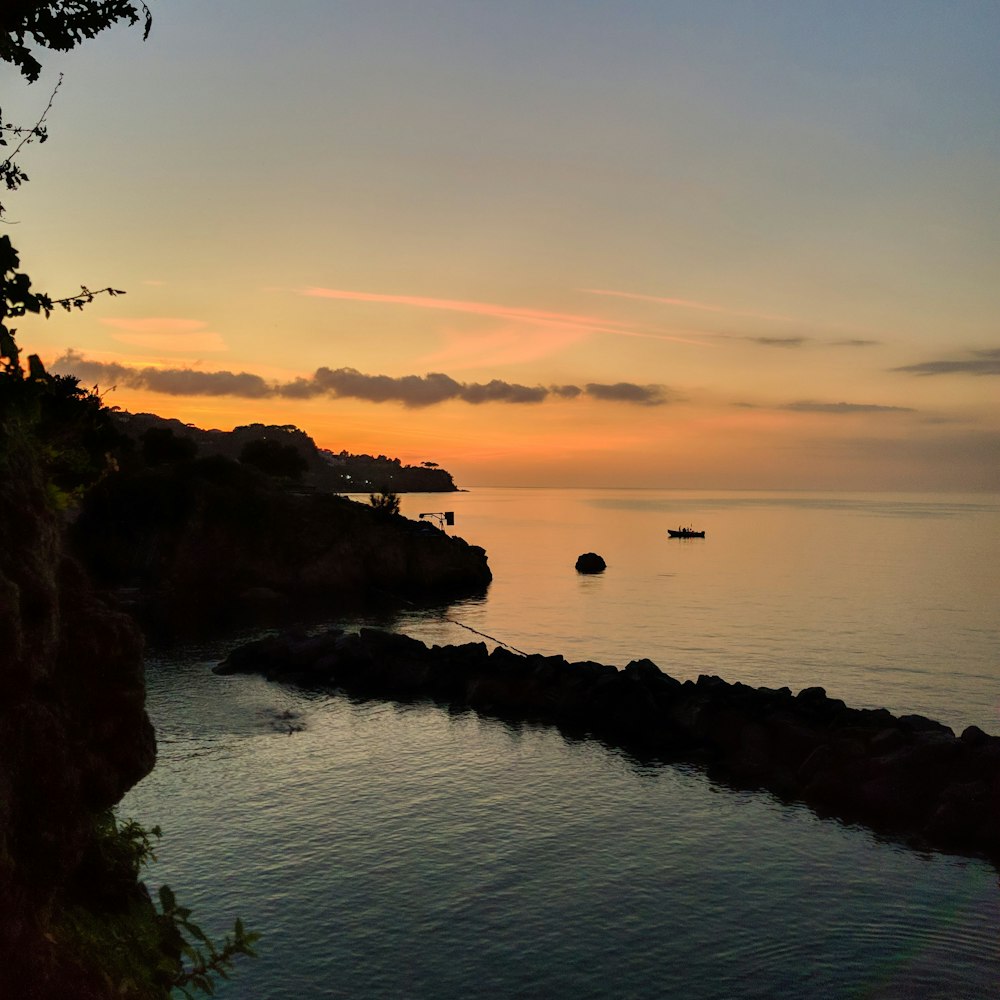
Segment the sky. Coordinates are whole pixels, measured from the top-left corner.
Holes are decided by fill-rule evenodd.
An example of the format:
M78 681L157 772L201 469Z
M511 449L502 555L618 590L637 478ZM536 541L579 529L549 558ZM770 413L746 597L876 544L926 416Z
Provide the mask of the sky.
M42 79L28 87L10 67L0 67L0 103L6 120L35 121L63 73L47 122L50 138L19 156L31 182L5 199L7 230L36 286L56 296L110 285L128 294L96 299L85 311L20 321L17 340L52 368L98 386L108 404L223 429L251 422L298 425L325 448L439 462L461 485L784 489L1000 491L1000 5L991 0L618 0L212 0L151 0L152 33L117 27L69 54L45 53Z

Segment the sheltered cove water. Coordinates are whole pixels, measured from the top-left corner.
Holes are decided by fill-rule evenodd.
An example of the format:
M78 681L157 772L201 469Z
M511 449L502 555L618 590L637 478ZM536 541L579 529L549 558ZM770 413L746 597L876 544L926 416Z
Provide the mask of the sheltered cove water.
M270 681L358 697L403 701L430 700L453 711L467 710L514 721L549 723L576 738L590 737L664 763L696 762L714 779L737 788L767 789L787 802L804 801L825 816L835 816L892 834L919 848L948 850L1000 862L1000 738L971 725L958 738L949 727L919 715L896 717L884 709L853 709L814 686L793 695L789 688L755 688L708 675L681 683L644 658L623 667L517 653L499 646L489 652L484 642L430 647L406 635L367 627L352 633L336 627L314 635L295 629L237 646L213 671L221 675L260 674ZM299 731L290 720L289 734Z
M1000 981L1000 898L995 870L979 862L918 853L762 794L722 789L691 768L645 764L596 740L574 740L544 727L510 724L431 706L369 703L209 673L232 642L150 656L150 705L160 736L160 764L123 804L123 811L168 828L152 880L168 881L222 928L239 912L265 932L264 957L222 990L225 997L537 995L627 996L988 996ZM447 497L457 516L456 532L488 550L495 580L484 600L377 621L435 643L473 640L456 620L526 650L619 664L646 655L682 679L707 672L757 685L825 688L851 705L925 714L960 730L969 724L997 733L996 605L998 505L990 498L971 498L486 490ZM667 543L665 526L695 518L710 529L707 539ZM600 577L578 577L572 561L590 548L608 559ZM404 497L404 513L428 509L428 497Z

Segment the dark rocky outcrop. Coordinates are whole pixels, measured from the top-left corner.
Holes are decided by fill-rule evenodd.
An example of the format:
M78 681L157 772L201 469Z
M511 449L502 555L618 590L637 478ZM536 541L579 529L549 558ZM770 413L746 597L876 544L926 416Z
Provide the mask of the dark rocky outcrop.
M958 737L946 726L918 715L895 716L886 710L852 709L817 686L794 694L788 689L755 688L704 675L695 682L673 679L648 660L633 661L623 669L591 662L570 663L560 656L518 655L498 646L490 653L484 643L430 648L404 635L363 628L359 633L282 633L236 649L215 669L219 673L260 673L270 679L300 685L337 688L358 696L400 699L428 698L488 714L553 723L577 733L590 734L647 756L699 762L717 779L739 787L767 789L785 799L806 802L819 813L861 823L919 846L1000 859L1000 739L971 726Z
M146 628L157 635L213 629L246 618L277 620L306 612L337 613L366 604L404 600L439 600L483 591L492 579L484 550L431 526L334 495L295 491L254 469L217 456L108 478L90 493L72 532L76 550L98 583L125 594Z
M145 711L141 635L131 619L107 607L95 595L79 564L64 553L60 519L51 505L50 482L38 462L38 447L22 432L0 428L0 788L0 997L92 997L117 996L95 952L97 937L90 937L86 953L65 918L73 912L73 927L100 925L102 913L134 909L146 926L155 926L155 911L137 877L137 867L112 865L105 853L110 808L154 766L155 738Z
M597 574L603 572L606 568L606 561L599 555L592 552L588 552L580 555L577 559L575 565L576 571L582 574Z

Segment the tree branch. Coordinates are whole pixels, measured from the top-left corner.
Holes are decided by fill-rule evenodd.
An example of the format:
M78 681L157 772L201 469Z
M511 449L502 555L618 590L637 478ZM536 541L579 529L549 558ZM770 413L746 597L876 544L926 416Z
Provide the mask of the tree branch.
M15 164L15 159L24 147L36 139L43 143L46 139L47 133L43 126L48 114L52 109L56 95L63 82L63 75L61 72L56 84L43 111L34 125L30 128L18 126L4 126L0 122L0 132L8 132L22 137L16 146L0 164L0 177L6 184L8 190L15 190L27 177ZM7 221L2 219L5 209L0 202L0 221Z

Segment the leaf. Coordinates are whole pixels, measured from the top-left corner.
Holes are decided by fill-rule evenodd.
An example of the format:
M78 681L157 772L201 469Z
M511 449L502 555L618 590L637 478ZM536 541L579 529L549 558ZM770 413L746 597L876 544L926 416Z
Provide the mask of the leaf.
M205 933L199 926L185 920L185 929L187 930L197 938L207 944L211 943L210 942L208 937Z
M7 357L16 362L20 352L10 332L0 324L0 357Z
M32 380L43 381L48 378L48 374L41 361L37 355L33 354L29 356L29 375Z
M204 961L202 953L193 943L189 941L180 933L182 925L175 925L175 928L181 941L181 951L196 965L203 965Z
M159 897L161 905L165 913L174 911L176 907L176 899L174 893L168 885L162 885L159 890Z

